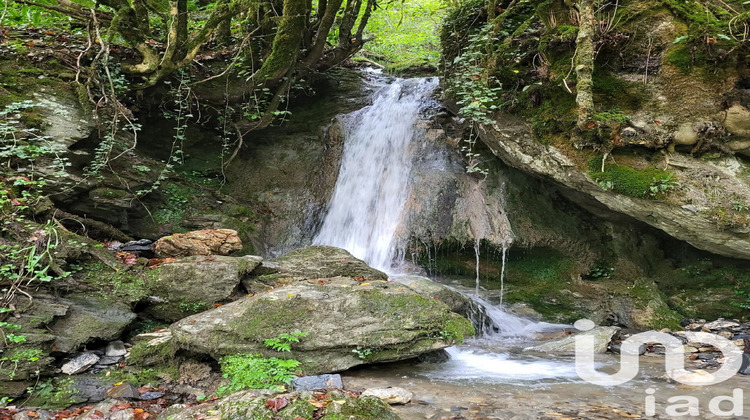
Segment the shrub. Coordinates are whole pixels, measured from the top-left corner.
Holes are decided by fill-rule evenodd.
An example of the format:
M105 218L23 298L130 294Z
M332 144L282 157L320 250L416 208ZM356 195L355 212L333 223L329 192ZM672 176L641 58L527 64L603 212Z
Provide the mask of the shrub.
M217 393L221 396L226 395L245 389L265 389L278 390L283 389L283 385L289 384L295 377L295 370L300 366L300 362L294 359L280 359L273 357L267 358L257 354L238 354L223 357L220 361L223 377L230 380L229 384L220 388Z

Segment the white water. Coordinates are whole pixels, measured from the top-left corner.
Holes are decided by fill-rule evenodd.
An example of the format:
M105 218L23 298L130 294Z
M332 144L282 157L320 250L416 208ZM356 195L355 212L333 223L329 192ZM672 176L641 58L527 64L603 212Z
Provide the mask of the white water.
M336 246L346 249L375 268L389 273L396 252L397 232L402 222L402 216L409 193L408 181L412 163L411 145L420 111L437 85L437 79L413 79L409 80L398 80L382 88L376 95L373 105L349 117L343 156L339 175L326 217L318 234L313 240L314 244Z
M399 253L399 231L403 229L405 208L410 192L409 180L412 163L412 141L419 132L416 127L420 112L430 102L428 98L438 84L434 79L396 80L376 93L373 105L350 115L345 120L346 127L344 151L339 175L323 224L313 243L344 248L373 267L391 274L394 280L394 259ZM518 317L482 299L479 295L479 247L482 234L493 233L477 231L475 249L477 257L475 294L472 298L480 306L485 308L486 316L491 321L482 332L483 337L472 340L465 345L448 349L451 360L425 372L428 376L440 379L472 379L481 378L492 381L509 379L536 380L547 378L569 378L576 375L572 363L563 363L516 355L512 358L506 354L509 343L520 343L532 341L537 333L558 329L562 326L535 322ZM505 258L511 235L503 235L502 271L500 282L504 281Z

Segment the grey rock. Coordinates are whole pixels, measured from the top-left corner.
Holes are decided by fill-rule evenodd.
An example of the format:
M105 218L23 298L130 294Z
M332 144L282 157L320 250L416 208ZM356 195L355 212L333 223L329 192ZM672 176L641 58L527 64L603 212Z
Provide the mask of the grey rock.
M81 400L80 402L96 403L104 400L107 396L107 391L111 385L104 380L101 375L87 374L75 376L74 379L73 387L77 391L76 398Z
M109 342L107 346L105 351L105 355L110 357L123 356L127 353L127 349L122 341L115 341Z
M100 357L95 354L91 353L82 353L69 361L62 366L61 371L66 374L71 375L80 373L85 371L94 365L99 361Z
M340 374L326 374L324 375L310 376L300 377L293 380L292 385L293 389L297 391L310 391L318 389L328 389L330 388L343 389L343 383Z
M743 353L742 363L740 368L737 372L743 375L750 375L750 354L745 353L744 355Z
M613 336L621 328L615 327L605 327L599 326L591 330L568 336L560 339L547 342L534 346L525 348L524 351L535 351L549 353L571 353L575 352L575 344L577 336L594 336L594 353L605 353Z
M368 396L377 398L388 404L407 404L413 397L413 393L403 388L397 387L389 387L385 388L370 388L365 390L361 395L361 397L366 397Z
M154 400L160 398L162 398L165 394L162 392L153 391L149 392L141 393L140 398L142 400Z
M100 358L100 359L97 363L97 365L108 366L113 365L117 363L123 359L123 356L104 356Z
M118 338L129 324L136 319L136 314L132 312L129 306L121 303L113 302L89 296L87 297L75 297L70 300L70 307L66 316L55 320L49 325L49 329L55 332L56 338L55 343L58 351L70 353L75 351L82 345L94 339L111 340Z

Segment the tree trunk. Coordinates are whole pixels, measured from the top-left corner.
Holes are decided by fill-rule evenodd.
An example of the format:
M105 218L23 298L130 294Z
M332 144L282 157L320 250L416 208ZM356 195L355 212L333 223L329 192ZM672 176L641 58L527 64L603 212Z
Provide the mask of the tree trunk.
M576 87L576 102L578 109L578 115L577 126L579 130L587 130L593 128L592 121L594 111L593 90L593 82L592 78L595 58L594 41L595 31L594 0L578 0L576 4L579 11L579 28L576 40L576 45L575 58L574 62L577 80Z

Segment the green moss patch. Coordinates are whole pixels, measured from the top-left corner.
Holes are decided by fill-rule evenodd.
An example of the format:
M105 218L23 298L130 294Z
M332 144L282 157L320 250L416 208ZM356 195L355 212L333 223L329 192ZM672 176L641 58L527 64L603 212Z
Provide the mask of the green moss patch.
M603 188L634 197L641 198L654 198L660 193L668 190L674 187L674 174L670 172L654 168L643 169L641 170L619 165L614 163L605 163L603 172L601 171L602 165L602 157L600 156L590 160L588 164L588 175Z

